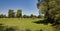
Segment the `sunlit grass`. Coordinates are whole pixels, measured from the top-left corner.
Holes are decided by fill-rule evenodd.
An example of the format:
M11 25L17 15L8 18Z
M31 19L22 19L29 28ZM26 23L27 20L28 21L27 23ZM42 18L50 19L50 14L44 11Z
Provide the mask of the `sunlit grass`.
M33 31L42 29L44 31L53 31L53 29L50 25L46 25L33 23L35 21L41 20L37 18L0 18L0 23L4 24L4 25L9 27L12 26L16 26L17 27L21 30L29 29Z

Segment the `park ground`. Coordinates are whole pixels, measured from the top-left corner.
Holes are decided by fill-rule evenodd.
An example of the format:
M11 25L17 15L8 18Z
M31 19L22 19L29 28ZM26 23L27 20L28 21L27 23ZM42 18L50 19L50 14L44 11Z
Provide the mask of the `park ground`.
M0 23L4 25L5 26L11 27L11 26L15 27L14 26L18 28L19 30L23 30L30 29L32 31L36 31L42 29L44 31L53 31L53 29L51 25L49 23L48 25L40 24L32 23L39 20L40 20L42 19L34 18L0 18Z

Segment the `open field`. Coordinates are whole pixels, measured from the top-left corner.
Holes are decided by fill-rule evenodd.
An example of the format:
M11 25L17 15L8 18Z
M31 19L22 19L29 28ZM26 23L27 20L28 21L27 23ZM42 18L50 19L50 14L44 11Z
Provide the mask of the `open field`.
M46 25L33 23L35 21L41 20L37 18L34 19L30 18L0 18L0 23L4 24L4 25L9 27L12 26L17 26L15 27L19 28L19 30L31 29L29 30L34 31L36 31L42 29L44 31L53 31L53 29L50 25Z

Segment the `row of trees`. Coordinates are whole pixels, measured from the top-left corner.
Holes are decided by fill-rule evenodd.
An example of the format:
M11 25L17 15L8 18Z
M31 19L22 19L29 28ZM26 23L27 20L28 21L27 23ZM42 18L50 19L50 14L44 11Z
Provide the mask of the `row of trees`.
M11 18L17 17L18 18L22 17L22 10L20 9L21 10L17 10L16 14L14 11L14 10L9 9L8 13L8 17Z
M31 14L30 16L26 15L21 16L24 18L41 18L43 16L38 15L38 16Z
M22 17L22 10L21 9L16 11L18 12L16 13L15 14L14 10L9 9L8 14L8 16L4 15L5 14L0 14L0 18L4 18L8 17L9 18L13 18L17 17L18 18Z
M38 16L31 14L30 16L26 15L23 15L22 17L22 10L20 9L16 11L18 12L14 12L14 10L9 9L8 14L8 16L4 15L5 14L0 14L0 18L22 18L20 17L26 18L30 18L34 17L38 18L42 17L40 15Z

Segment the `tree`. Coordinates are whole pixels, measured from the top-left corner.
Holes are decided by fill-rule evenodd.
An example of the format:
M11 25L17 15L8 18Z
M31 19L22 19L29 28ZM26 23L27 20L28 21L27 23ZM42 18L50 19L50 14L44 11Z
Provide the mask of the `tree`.
M3 14L0 14L0 18L3 18L4 17Z
M8 17L11 18L15 17L15 15L14 10L9 9L8 13Z
M5 15L3 15L3 18L7 18L7 16Z
M32 19L34 15L32 14L30 16Z
M56 23L54 22L57 14L59 14L60 10L60 3L59 5L60 1L60 0L42 0L44 1L40 0L41 1L38 0L38 4L37 5L38 9L42 11L44 14L44 16L45 20L51 23Z
M55 30L56 29L55 31L58 31L59 30L60 31L60 0L43 0L43 2L39 1L38 2L37 6L39 10L41 10L44 14L44 19L45 17L44 21L46 22L47 20L47 22L53 24L51 25L55 26Z
M6 18L6 15L2 14L0 14L0 18Z
M23 14L23 18L26 18L28 16L24 15Z
M39 15L38 14L37 18L41 18L43 16Z
M17 10L16 18L17 17L18 18L22 17L22 10L21 9Z
M23 15L23 18L29 18L31 17L27 15Z

